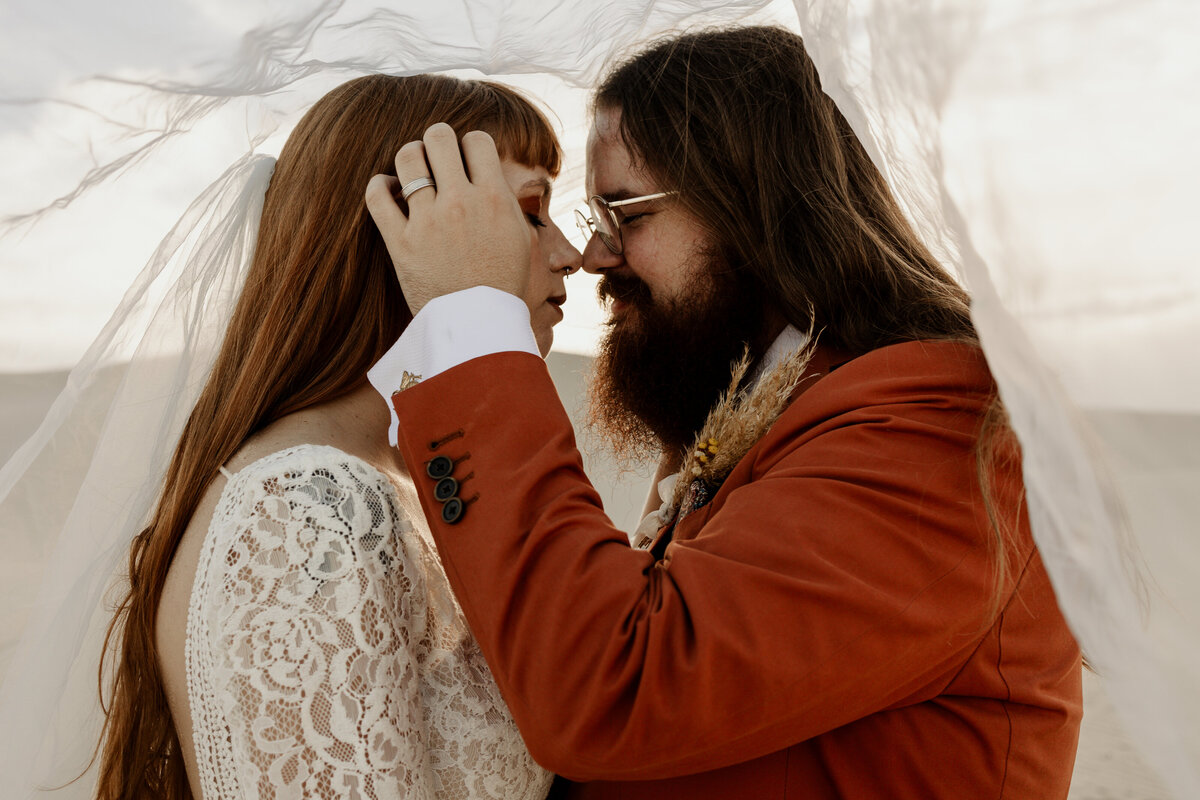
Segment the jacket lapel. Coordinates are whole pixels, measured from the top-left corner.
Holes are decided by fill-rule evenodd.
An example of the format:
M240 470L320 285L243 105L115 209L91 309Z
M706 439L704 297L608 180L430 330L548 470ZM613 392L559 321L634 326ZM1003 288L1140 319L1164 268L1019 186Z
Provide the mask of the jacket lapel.
M649 549L660 560L671 541L686 541L695 537L722 503L729 492L744 482L727 480L718 487L704 490L690 502L685 501L684 506L673 522L661 529ZM801 395L817 384L819 380L851 359L844 351L818 344L806 368L803 376L792 393L788 402L789 407ZM760 445L761 440L747 451L742 460L752 455ZM736 466L730 475L737 471ZM688 494L694 494L691 488Z

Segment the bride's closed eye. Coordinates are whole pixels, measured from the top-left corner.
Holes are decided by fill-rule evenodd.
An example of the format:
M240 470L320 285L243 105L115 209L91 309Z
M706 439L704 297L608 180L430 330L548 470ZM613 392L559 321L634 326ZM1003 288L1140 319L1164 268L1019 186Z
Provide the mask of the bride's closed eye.
M540 215L543 205L543 199L541 193L540 195L521 198L520 203L521 208L530 224L536 228L542 228L546 227L546 223Z

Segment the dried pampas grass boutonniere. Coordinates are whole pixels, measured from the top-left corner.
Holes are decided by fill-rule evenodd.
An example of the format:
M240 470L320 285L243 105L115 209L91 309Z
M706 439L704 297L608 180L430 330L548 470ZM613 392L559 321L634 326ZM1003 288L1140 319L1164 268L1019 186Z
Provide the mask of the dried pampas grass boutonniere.
M766 373L750 388L740 388L750 364L749 350L734 364L729 386L711 411L693 446L684 458L669 509L680 509L681 516L711 498L732 469L763 436L787 406L815 351L816 337L810 335L806 344ZM686 507L681 507L689 493L704 499L699 503L689 502Z

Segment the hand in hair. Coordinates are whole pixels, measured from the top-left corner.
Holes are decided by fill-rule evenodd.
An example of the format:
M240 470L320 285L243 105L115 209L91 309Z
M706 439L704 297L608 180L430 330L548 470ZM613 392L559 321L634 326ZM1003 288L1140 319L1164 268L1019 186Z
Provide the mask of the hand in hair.
M366 205L383 237L410 308L414 316L430 299L477 286L490 286L523 298L528 280L532 232L510 187L506 184L494 140L484 131L471 131L462 136L461 151L454 129L440 122L427 130L422 141L406 143L396 155L397 177L374 175L366 190ZM397 199L402 186L431 173L437 185L410 193L406 214Z

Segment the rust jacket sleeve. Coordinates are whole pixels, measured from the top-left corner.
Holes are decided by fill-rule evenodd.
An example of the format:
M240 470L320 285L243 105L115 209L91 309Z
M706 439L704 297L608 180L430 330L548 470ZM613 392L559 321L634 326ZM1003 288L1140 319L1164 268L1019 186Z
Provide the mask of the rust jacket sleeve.
M767 435L737 466L711 504L683 521L661 560L629 547L625 535L611 525L581 467L571 427L541 359L522 353L480 357L394 396L402 455L411 467L449 579L528 746L540 763L574 780L664 778L712 769L768 754L878 711L928 699L949 683L989 628L987 610L994 582L975 467L976 432L991 396L991 381L979 352L962 345L913 343L878 350L839 368L796 399ZM466 511L454 525L445 523L424 466L438 454L451 458ZM1033 551L1026 529L1016 553L1018 572ZM1014 500L1020 476L998 481L1003 497Z

